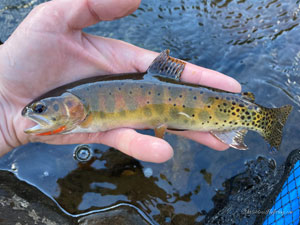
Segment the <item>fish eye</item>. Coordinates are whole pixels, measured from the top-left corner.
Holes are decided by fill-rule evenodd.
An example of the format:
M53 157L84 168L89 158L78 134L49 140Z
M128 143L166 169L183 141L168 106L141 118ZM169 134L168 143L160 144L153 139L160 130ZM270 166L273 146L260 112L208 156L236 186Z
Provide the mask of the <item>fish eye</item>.
M33 108L33 110L34 112L39 114L45 112L47 108L44 104L40 103L37 103Z

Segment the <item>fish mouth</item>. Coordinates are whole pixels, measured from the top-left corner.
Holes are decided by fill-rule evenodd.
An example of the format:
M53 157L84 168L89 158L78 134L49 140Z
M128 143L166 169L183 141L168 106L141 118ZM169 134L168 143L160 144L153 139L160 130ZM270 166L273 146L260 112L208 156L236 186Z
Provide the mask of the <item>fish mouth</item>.
M40 115L31 114L30 111L25 112L27 113L21 114L25 117L36 123L36 125L27 129L24 130L25 133L30 134L36 134L45 132L50 131L54 128L54 124L52 123L47 119Z

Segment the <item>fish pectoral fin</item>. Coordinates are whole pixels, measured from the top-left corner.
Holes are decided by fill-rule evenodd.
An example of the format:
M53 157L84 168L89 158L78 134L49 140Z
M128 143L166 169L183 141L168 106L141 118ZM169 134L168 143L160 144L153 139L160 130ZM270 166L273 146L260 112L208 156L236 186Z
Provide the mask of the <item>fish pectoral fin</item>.
M167 125L165 124L161 124L163 125L160 125L154 129L155 135L156 137L164 139L163 138L167 128Z
M246 144L244 142L244 138L247 133L247 130L245 129L239 129L235 130L227 131L220 132L222 131L211 131L210 133L222 142L229 145L231 147L241 150L247 150L248 148Z
M158 75L173 76L175 77L175 79L179 80L184 69L186 63L178 59L169 56L169 50L167 49L160 53L160 55L156 58L154 60L147 70L147 73L152 74Z
M250 101L250 102L254 102L255 101L255 97L253 93L251 92L243 92L242 94L243 98L244 98Z

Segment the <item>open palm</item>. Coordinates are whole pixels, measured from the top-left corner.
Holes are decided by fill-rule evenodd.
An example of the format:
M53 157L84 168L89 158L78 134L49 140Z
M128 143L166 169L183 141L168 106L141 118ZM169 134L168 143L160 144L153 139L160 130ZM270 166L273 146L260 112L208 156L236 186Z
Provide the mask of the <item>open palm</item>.
M142 49L121 41L91 35L81 32L83 28L103 20L110 20L125 16L134 11L139 6L139 0L123 1L113 0L109 1L95 0L56 0L39 5L34 9L20 25L12 35L0 48L0 82L1 108L5 117L1 119L1 131L5 148L0 149L2 154L19 145L32 141L39 141L54 144L89 143L102 143L116 148L132 156L142 160L157 162L161 162L170 158L173 154L171 146L165 141L155 137L140 134L131 129L122 128L106 132L61 135L39 137L25 134L23 130L33 125L31 121L21 117L20 113L23 107L33 99L53 88L83 78L103 74L145 71L157 54L148 50ZM188 63L182 77L185 81L203 84L235 92L240 92L240 85L234 80L217 72L202 68ZM216 149L224 149L228 147L207 133L193 132L180 132L179 134L190 138Z

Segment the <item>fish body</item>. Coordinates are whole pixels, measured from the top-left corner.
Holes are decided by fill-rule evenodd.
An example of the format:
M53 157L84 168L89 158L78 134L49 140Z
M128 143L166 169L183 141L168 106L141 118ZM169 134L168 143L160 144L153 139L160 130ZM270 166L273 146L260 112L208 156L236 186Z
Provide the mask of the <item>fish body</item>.
M157 136L162 137L166 129L178 130L208 131L225 143L238 149L244 149L248 148L243 142L243 138L249 129L260 133L273 147L278 149L281 142L281 134L283 126L291 110L291 106L270 109L256 104L252 93L236 94L202 86L183 82L178 79L184 67L184 63L169 56L166 50L156 59L145 73L103 76L96 78L86 79L82 81L61 87L43 96L24 107L22 114L38 123L38 125L25 131L29 133L35 133L39 135L46 135L59 133L95 132L111 130L116 128L125 127L140 129L154 129ZM38 110L41 106L44 110Z

